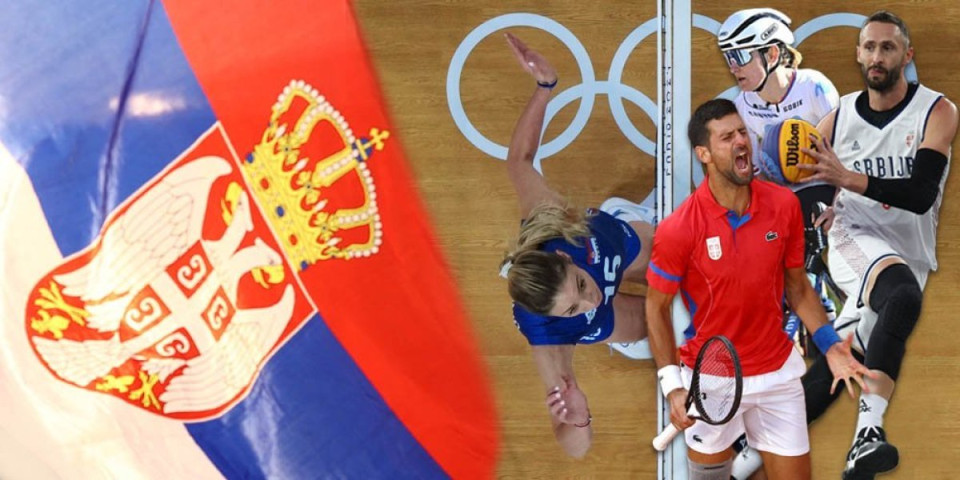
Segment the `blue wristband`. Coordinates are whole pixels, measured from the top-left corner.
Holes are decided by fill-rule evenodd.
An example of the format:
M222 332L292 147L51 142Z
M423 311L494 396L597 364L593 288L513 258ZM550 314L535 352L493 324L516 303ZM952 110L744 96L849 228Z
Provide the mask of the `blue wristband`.
M840 337L832 325L828 323L817 329L812 336L812 340L820 351L825 354L834 344L842 341Z

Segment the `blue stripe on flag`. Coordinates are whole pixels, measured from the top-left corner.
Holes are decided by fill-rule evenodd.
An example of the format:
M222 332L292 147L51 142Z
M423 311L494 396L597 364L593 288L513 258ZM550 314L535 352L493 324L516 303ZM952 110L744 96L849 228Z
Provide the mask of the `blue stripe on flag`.
M159 3L148 9L148 2L121 3L99 0L91 2L16 2L6 6L3 17L27 24L6 26L0 19L0 58L4 58L6 72L0 80L0 94L8 121L0 123L0 139L29 173L62 254L66 256L88 246L98 233L108 213L180 154L216 119L174 36L168 20ZM124 115L116 113L123 104Z
M372 479L447 478L442 470L383 402L379 394L359 370L320 318L316 315L272 358L261 373L249 396L240 404L218 420L188 425L189 431L221 471L231 478L357 478Z

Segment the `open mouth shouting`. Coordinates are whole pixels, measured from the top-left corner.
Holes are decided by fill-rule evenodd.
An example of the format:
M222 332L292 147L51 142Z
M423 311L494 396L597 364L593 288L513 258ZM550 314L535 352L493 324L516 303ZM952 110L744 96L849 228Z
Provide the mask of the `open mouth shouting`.
M747 176L753 172L753 168L749 150L745 149L735 153L734 162L735 172L740 176Z

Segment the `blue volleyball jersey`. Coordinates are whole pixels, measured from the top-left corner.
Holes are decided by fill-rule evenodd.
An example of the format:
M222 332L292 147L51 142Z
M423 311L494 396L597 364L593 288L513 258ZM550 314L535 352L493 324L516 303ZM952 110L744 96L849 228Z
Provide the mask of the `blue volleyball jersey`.
M607 213L594 209L588 209L587 214L591 237L581 238L581 246L571 245L562 238L550 240L544 243L540 250L553 252L559 250L569 254L575 264L588 272L604 294L604 300L598 308L574 317L558 317L535 314L514 303L513 308L515 323L531 345L589 344L603 341L612 333L614 326L613 298L619 288L624 270L639 255L641 243L635 231L625 222L617 219Z

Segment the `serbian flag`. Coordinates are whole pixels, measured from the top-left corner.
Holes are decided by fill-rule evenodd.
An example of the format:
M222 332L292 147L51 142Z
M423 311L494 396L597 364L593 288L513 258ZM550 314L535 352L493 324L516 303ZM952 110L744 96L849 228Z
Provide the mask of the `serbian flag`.
M0 20L0 446L0 478L166 479L251 478L488 478L494 475L497 446L496 419L486 373L455 286L412 182L397 133L391 125L349 1L339 0L204 2L189 1L35 1L5 3Z

